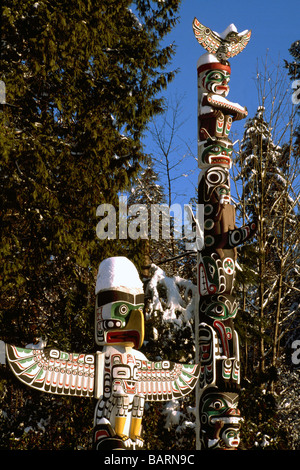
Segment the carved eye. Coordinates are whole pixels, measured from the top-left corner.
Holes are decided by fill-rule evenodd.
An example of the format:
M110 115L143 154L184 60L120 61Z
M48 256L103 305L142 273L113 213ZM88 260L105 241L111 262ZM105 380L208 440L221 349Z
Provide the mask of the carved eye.
M208 182L209 183L213 185L221 184L225 182L226 180L227 175L225 171L222 170L224 169L215 168L211 168L213 169L209 169L206 173L206 178Z
M221 400L215 400L211 405L212 408L216 410L220 410L223 406L223 404Z
M128 313L129 309L127 305L126 304L122 304L119 308L119 313L122 315L126 315Z
M217 315L222 315L223 313L223 307L218 305L215 307L215 311Z
M215 269L213 265L209 264L208 266L209 272L211 276L212 277L213 277L215 273Z
M220 73L215 73L209 78L211 78L215 80L220 80L222 77Z

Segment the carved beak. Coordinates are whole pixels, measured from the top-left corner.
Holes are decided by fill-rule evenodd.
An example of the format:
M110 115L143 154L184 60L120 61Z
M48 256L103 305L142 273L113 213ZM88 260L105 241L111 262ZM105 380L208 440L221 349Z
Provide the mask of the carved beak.
M107 344L121 344L125 346L132 347L138 349L142 346L144 339L144 318L142 310L133 310L130 315L129 320L127 324L124 328L116 329L111 330L107 332Z

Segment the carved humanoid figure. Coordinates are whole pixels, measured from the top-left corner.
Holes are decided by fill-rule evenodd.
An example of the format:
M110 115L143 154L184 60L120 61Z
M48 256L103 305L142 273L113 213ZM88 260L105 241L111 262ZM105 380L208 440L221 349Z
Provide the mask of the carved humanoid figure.
M185 396L193 390L199 377L200 370L199 365L173 363L167 360L156 362L149 361L139 350L144 340L144 322L143 311L144 299L143 286L133 262L124 257L111 257L100 263L96 285L95 326L95 341L100 350L95 353L87 354L66 353L54 348L36 349L20 348L6 343L6 359L14 374L25 384L41 391L61 395L97 398L94 419L93 446L95 450L133 449L142 448L141 427L145 400L154 401L165 401Z

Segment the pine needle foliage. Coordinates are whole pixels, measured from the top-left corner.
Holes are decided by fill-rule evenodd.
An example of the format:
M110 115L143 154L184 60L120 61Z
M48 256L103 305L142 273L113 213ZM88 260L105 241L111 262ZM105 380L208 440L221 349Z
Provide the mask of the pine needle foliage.
M127 240L99 240L96 235L96 209L102 202L117 205L120 192L129 190L145 159L141 141L150 120L163 110L163 91L175 75L169 65L175 50L174 45L164 47L161 42L177 21L180 0L153 1L103 0L60 0L53 2L46 0L4 0L1 5L1 80L6 86L6 103L0 109L0 161L1 275L0 320L2 340L21 346L32 343L36 337L48 337L48 345L72 352L94 351L93 323L95 275L100 261L109 256L124 255L139 264L138 244ZM1 417L2 436L10 436L1 448L52 448L74 449L81 445L87 449L89 444L81 435L92 425L93 415L85 411L90 405L72 405L62 398L60 404L52 398L36 394L15 383L8 373L1 386L6 413ZM15 400L16 395L21 396L19 404L22 408L22 422L31 421L32 435L24 433L20 427L16 441L13 413L6 404ZM55 415L64 426L61 444L56 439ZM44 432L36 425L42 416L46 423Z

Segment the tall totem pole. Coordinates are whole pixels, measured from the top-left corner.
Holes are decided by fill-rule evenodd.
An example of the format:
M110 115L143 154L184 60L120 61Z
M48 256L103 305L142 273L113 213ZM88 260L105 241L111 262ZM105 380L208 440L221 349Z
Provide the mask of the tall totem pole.
M195 18L193 22L195 37L207 52L200 57L197 64L198 104L198 165L201 170L198 182L198 203L204 206L203 243L197 258L199 314L196 320L196 362L201 362L200 375L197 391L197 447L201 449L235 449L239 446L241 417L238 405L240 382L239 340L233 321L237 313L238 304L233 294L238 246L253 235L256 229L256 222L237 229L235 222L235 206L231 204L230 179L231 158L233 145L229 137L232 122L247 117L247 109L227 99L231 69L228 60L242 51L250 40L251 30L238 33L233 23L220 35L205 27Z

